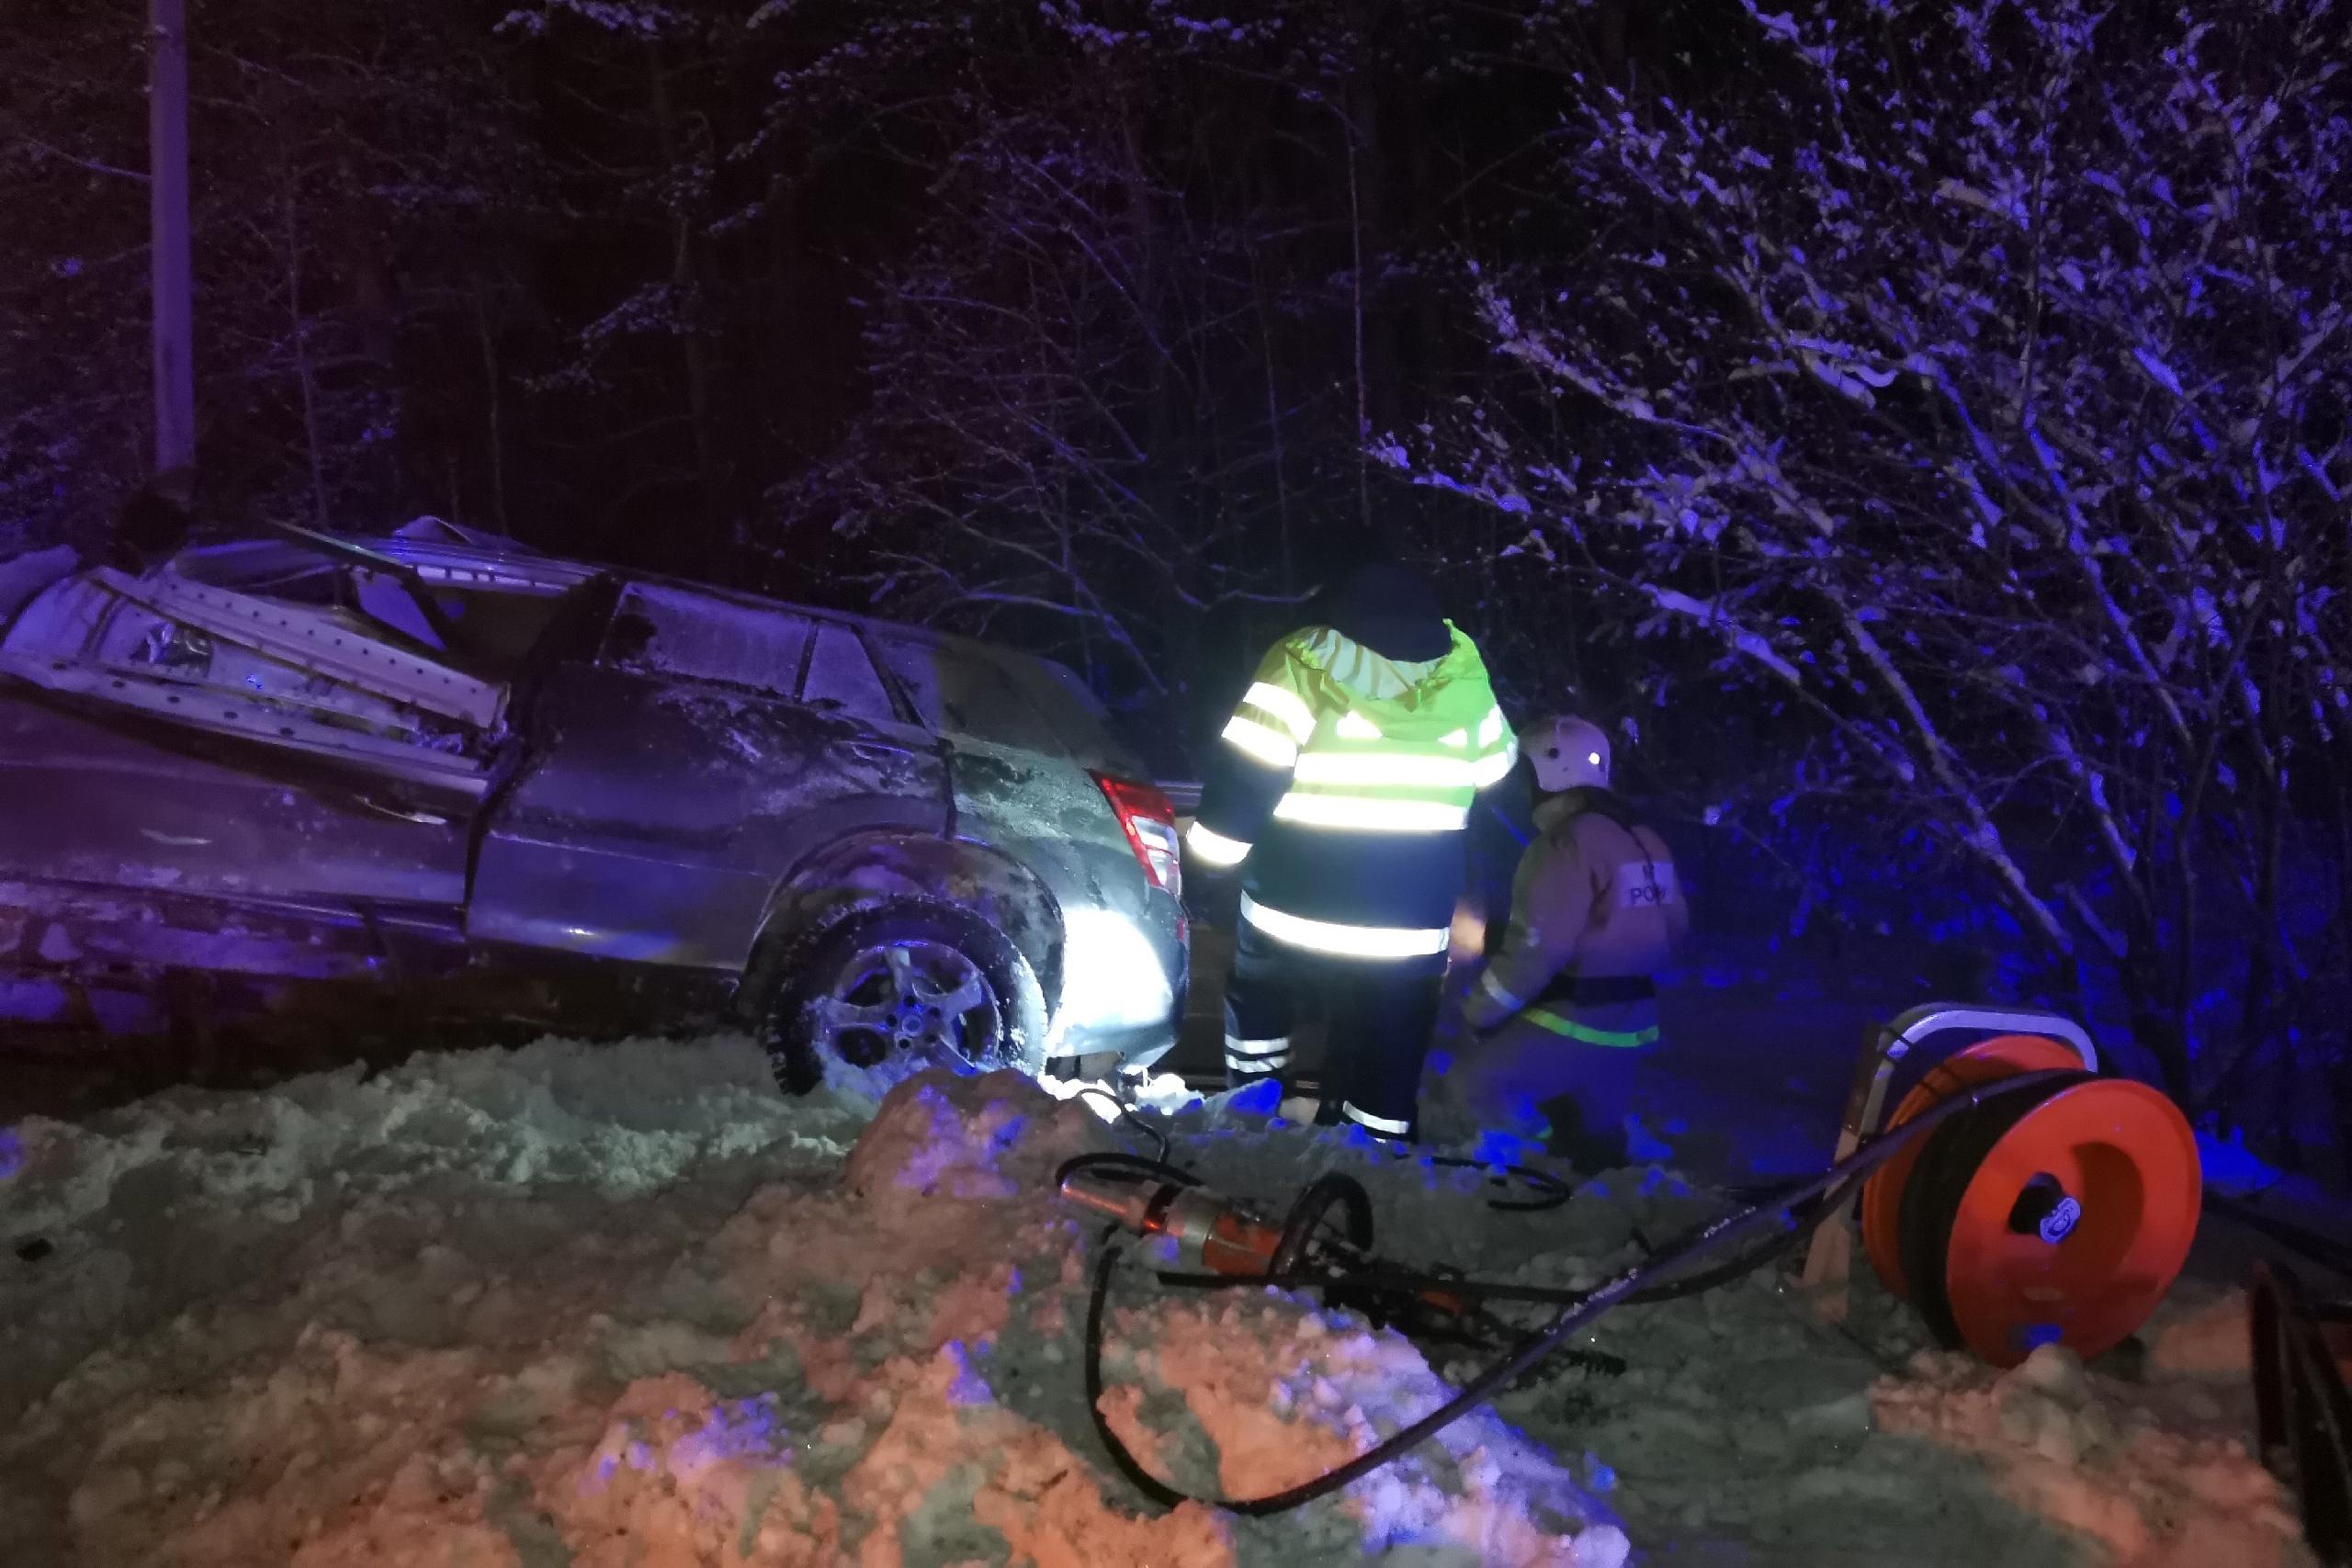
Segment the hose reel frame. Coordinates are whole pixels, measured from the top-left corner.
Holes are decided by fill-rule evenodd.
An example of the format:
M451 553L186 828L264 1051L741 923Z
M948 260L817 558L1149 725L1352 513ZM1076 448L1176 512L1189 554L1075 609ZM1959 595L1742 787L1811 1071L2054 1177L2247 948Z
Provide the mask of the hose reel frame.
M1803 1277L1823 1317L1843 1317L1855 1231L1889 1291L1911 1303L1943 1345L1966 1348L1996 1366L2013 1366L2041 1343L2063 1342L2086 1359L2114 1347L2145 1322L2185 1263L2199 1211L2201 1186L2194 1136L2177 1108L2150 1087L2098 1074L2097 1051L2079 1024L2050 1011L1933 1002L1909 1010L1881 1028L1859 1061L1839 1136L1838 1159L1973 1088L2023 1074L2059 1074L2030 1096L2011 1096L1954 1118L1871 1175L1853 1205L1854 1224L1826 1224L1815 1235ZM1964 1039L1906 1077L1902 1070L1955 1035ZM1887 1107L1899 1080L1908 1085L1891 1112Z

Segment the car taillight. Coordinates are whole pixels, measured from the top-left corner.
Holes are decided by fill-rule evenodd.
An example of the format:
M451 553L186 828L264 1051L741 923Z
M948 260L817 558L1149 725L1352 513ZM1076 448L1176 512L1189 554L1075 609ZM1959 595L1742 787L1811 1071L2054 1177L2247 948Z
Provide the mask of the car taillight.
M1099 773L1095 775L1145 872L1154 886L1180 897L1182 883L1181 851L1174 807L1162 791L1153 785Z

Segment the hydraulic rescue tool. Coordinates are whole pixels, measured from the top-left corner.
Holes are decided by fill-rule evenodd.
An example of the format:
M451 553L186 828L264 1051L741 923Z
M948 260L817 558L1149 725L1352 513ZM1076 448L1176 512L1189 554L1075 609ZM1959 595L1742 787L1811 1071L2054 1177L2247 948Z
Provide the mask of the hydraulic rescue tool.
M1434 1280L1385 1288L1371 1257L1373 1220L1369 1195L1359 1182L1340 1173L1327 1173L1306 1187L1279 1222L1248 1205L1218 1196L1164 1161L1121 1156L1084 1156L1063 1168L1058 1187L1064 1199L1105 1216L1134 1235L1164 1238L1174 1249L1162 1276L1182 1282L1274 1280L1320 1288L1330 1304L1361 1310L1373 1320L1424 1339L1468 1341L1492 1326L1476 1319L1472 1301ZM1613 1367L1613 1359L1593 1358L1597 1363ZM1326 1223L1337 1219L1336 1235Z

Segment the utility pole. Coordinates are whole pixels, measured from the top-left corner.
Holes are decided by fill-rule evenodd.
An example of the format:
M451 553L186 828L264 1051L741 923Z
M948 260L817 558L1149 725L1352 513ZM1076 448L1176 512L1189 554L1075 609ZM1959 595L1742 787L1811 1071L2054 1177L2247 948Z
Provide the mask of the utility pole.
M150 0L151 262L156 472L163 475L192 468L195 456L191 254L189 204L186 0Z

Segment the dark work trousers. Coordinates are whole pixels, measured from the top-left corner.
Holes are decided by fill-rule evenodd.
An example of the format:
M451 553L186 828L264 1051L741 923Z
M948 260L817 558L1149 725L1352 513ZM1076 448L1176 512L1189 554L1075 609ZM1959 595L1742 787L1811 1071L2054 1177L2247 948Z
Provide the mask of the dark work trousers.
M1404 1139L1413 1132L1420 1075L1437 1014L1446 960L1443 954L1400 960L1343 959L1290 946L1240 921L1225 1000L1227 1084L1235 1088L1289 1074L1292 1037L1302 1001L1318 997L1325 1004L1329 1026L1320 1120L1350 1122L1383 1137Z

